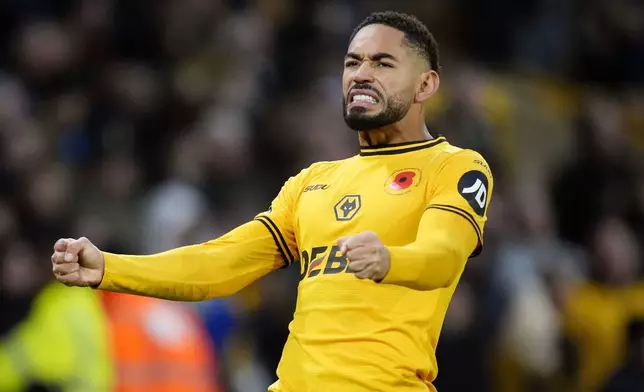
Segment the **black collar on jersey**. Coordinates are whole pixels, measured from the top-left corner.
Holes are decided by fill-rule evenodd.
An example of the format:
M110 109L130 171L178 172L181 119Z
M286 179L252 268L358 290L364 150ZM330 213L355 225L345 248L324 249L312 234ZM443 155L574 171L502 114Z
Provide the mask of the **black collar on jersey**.
M401 154L433 147L434 146L446 142L445 137L441 136L435 139L399 143L370 147L364 146L360 148L360 156L389 155Z

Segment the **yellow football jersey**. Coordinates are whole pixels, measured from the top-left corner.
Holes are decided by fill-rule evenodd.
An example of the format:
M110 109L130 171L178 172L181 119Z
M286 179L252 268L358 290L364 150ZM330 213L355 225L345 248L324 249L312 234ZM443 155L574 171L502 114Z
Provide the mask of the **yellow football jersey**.
M435 350L445 314L459 278L468 258L482 250L484 225L494 180L486 162L478 153L452 146L442 137L433 140L362 149L359 155L341 161L316 163L287 181L269 209L251 221L214 240L147 256L116 255L105 252L105 270L100 289L178 300L199 300L230 295L274 270L292 264L300 269L297 305L277 373L279 380L268 389L273 392L372 392L379 391L415 392L436 390L431 384L437 373ZM337 242L340 237L354 235L365 231L374 231L390 253L390 269L381 283L360 279L346 270L350 262L340 251Z
M433 391L431 383L437 372L435 349L442 323L456 284L444 289L424 291L359 279L346 272L348 262L336 245L339 237L373 230L386 245L404 245L415 241L421 216L429 208L457 214L469 221L479 243L470 245L474 254L480 251L486 210L492 186L492 177L486 162L478 153L452 146L443 137L429 141L388 146L383 148L362 148L360 155L341 161L316 163L287 182L269 210L257 217L273 234L285 259L290 263L299 260L300 276L296 309L278 371L279 381L271 387L270 391Z

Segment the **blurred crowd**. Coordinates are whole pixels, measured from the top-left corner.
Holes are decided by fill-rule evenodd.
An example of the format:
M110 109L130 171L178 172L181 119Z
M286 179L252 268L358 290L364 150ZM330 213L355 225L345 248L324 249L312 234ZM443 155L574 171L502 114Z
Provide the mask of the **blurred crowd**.
M342 159L357 152L356 134L345 127L341 114L341 64L350 31L370 11L390 9L414 13L429 26L440 44L443 68L440 92L427 105L427 123L432 133L445 135L451 143L480 151L489 162L496 180L483 255L471 260L450 307L438 347L439 391L515 392L530 391L614 392L644 390L644 67L644 3L634 0L427 0L157 0L5 0L0 3L0 387L0 391L213 391L262 392L273 379L294 307L299 268L278 271L231 298L186 304L66 288L52 281L49 259L56 238L86 236L102 249L120 253L151 253L214 238L264 210L286 179L314 161Z

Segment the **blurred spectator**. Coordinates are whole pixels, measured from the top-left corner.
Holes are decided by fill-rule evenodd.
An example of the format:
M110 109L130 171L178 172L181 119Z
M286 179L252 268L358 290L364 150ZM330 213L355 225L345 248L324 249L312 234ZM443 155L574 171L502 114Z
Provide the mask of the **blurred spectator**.
M115 373L115 392L143 392L147 391L162 392L220 392L217 381L218 371L212 346L208 340L200 320L196 318L196 314L189 309L177 304L155 299L107 292L100 295L109 323L111 353L114 359Z
M637 281L641 257L638 241L622 220L612 217L602 219L594 230L590 281L578 286L571 292L564 310L565 328L566 336L574 345L577 362L572 384L575 391L597 391L607 382L609 378L620 366L626 357L627 347L627 325L632 318L644 317L644 284Z
M193 134L186 134L183 138L177 141L171 156L172 163L169 177L150 191L143 201L144 208L142 212L141 225L143 253L149 254L163 251L189 243L195 243L209 239L207 237L185 239L186 234L208 215L208 202L205 195L198 187L205 181L203 167L205 158L200 139Z
M628 349L626 364L616 373L602 390L603 392L639 391L644 389L644 319L636 319L629 323L627 334L627 341Z
M103 311L94 292L81 289L70 289L57 282L49 284L38 292L28 277L31 271L23 269L22 265L35 262L25 260L29 255L10 253L11 262L3 261L3 291L0 303L2 316L2 334L0 338L0 390L10 392L33 391L70 392L92 391L99 392L110 390L112 383L112 371ZM9 285L6 279L12 279L15 283Z
M507 224L515 229L506 233L498 253L498 263L494 278L494 288L500 292L499 297L505 299L505 310L500 330L498 366L498 391L518 391L531 390L536 387L552 389L550 383L561 368L563 359L559 351L560 329L559 301L553 280L562 287L567 287L576 282L583 276L574 251L558 240L552 223L553 217L546 191L538 180L533 176L530 182L526 181L518 193L512 216Z
M553 188L559 231L564 239L583 246L591 245L591 231L601 217L607 213L623 219L641 234L644 233L644 212L640 209L638 197L638 174L633 157L623 133L623 117L619 107L615 101L602 96L589 96L584 102L581 115L576 124L576 153L574 158L557 178Z

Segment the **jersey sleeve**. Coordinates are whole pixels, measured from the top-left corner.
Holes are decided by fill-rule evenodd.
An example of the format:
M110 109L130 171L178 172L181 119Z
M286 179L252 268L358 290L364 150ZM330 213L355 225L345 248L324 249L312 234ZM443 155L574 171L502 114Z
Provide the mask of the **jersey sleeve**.
M439 171L429 191L429 199L427 210L440 210L450 212L458 215L469 222L472 228L476 233L478 242L470 257L475 257L482 251L484 229L493 188L493 179L492 174L487 163L479 153L471 150L463 150L449 157Z
M165 252L149 255L126 255L104 252L105 267L103 279L97 288L102 290L182 301L196 301L229 296L283 265L283 260L275 248L273 238L261 223L253 220L234 229L220 237L204 243L177 248Z
M255 219L234 229L220 237L204 243L182 247L156 254L142 256L113 254L104 252L105 268L103 279L97 288L103 290L148 296L165 299L187 301L195 301L232 295L263 276L292 262L297 251L293 222L293 208L301 181L299 175L288 180L285 184L268 211L257 215Z
M295 261L295 255L299 254L295 235L293 210L301 188L302 178L305 174L304 170L296 176L292 177L285 183L276 197L272 202L268 210L257 215L254 220L261 222L270 233L274 241L278 251L284 261L284 267L288 266Z

